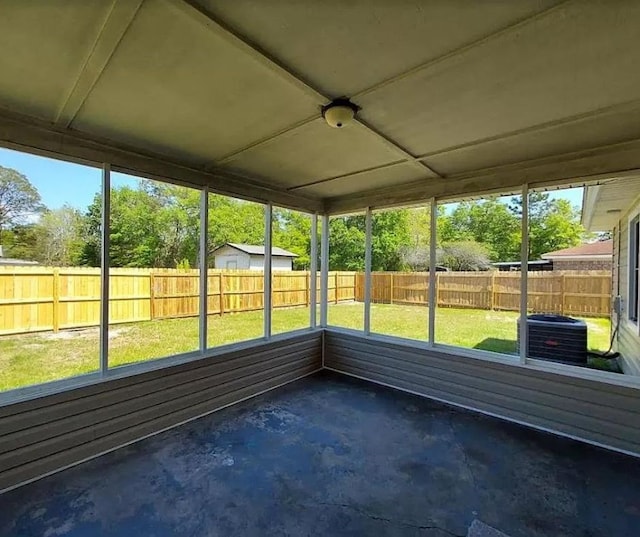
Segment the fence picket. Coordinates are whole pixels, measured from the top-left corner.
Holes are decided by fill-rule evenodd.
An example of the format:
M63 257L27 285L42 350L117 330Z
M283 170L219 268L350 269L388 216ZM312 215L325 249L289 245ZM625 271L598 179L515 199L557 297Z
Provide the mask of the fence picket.
M0 267L0 335L95 326L99 323L99 268L38 267ZM110 272L110 323L121 323L198 315L199 270L112 268ZM608 316L610 312L611 273L595 271L587 274L583 272L551 272L529 273L529 311L584 316ZM497 272L492 273L438 272L436 280L437 306L519 311L519 273ZM260 271L225 271L211 268L208 273L210 280L208 301L210 314L221 314L258 310L263 307L263 279ZM429 273L375 272L372 276L372 302L427 306ZM311 280L309 271L273 271L273 308L279 308L309 305ZM330 302L363 301L363 273L331 271Z

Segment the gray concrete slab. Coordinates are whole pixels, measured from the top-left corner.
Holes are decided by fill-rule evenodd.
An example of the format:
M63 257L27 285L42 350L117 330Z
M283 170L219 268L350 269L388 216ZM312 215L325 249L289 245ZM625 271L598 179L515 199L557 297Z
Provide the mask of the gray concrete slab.
M477 519L475 519L471 524L468 530L467 537L510 537L504 533L497 530Z
M346 377L324 373L300 381L41 480L0 496L0 536L226 536L426 536L439 537L491 535L490 528L512 537L584 536L631 537L640 533L640 461L600 449Z

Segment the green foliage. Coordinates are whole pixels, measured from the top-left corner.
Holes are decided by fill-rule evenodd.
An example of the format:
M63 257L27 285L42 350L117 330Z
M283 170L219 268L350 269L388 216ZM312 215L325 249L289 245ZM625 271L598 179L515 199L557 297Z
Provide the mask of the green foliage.
M38 235L36 226L32 225L14 225L10 230L0 230L0 243L3 247L3 252L6 257L11 257L19 259L33 260L37 260L37 251Z
M111 191L110 238L111 267L193 267L199 264L199 218L201 193L197 190L141 179L136 186L114 186ZM101 195L97 194L84 214L69 206L54 210L44 210L38 193L25 176L14 170L0 167L0 236L6 255L39 261L46 264L99 266L101 246ZM520 198L512 198L510 205L495 196L481 201L460 202L449 214L444 206L438 206L437 228L439 247L448 266L486 267L485 257L492 261L518 260L520 256L520 219L522 204ZM427 270L429 263L430 207L374 212L372 220L372 267L373 271ZM579 210L565 200L552 198L546 193L531 193L529 199L530 228L529 259L538 259L542 253L577 245L586 235L579 221ZM209 194L208 244L211 250L228 242L264 245L264 206L215 194ZM364 270L365 248L365 217L361 214L330 218L329 263L331 270ZM311 262L311 219L309 215L276 207L273 212L273 245L295 252L294 269L309 269ZM27 223L34 213L40 215L38 221Z
M578 245L587 238L593 238L587 234L580 221L580 210L572 206L568 200L562 199L551 199L549 194L544 192L531 192L528 197L529 231L529 260L535 260L545 253ZM512 198L510 210L519 217L522 213L522 198Z
M408 210L394 210L375 213L372 219L372 271L393 271L404 270L406 267L402 257L402 248L411 242Z
M469 241L485 244L491 261L501 261L518 260L520 255L520 218L513 213L506 205L495 198L491 198L481 201L461 202L455 209L449 217L445 217L446 224L440 237L442 243Z
M292 252L300 256L293 260L293 265L295 270L307 270L310 268L311 254L311 216L295 211L279 208L274 208L273 212L272 227L272 240L273 246L279 247Z
M45 211L39 221L33 228L37 238L34 258L44 265L65 266L73 266L81 264L82 253L85 241L83 215L76 209L66 204L58 209Z
M228 242L260 245L264 245L265 213L262 205L214 194L209 194L209 219L208 228L209 244L211 249L218 247Z
M339 270L364 271L365 244L364 216L332 217L329 224L329 270Z
M178 262L176 268L180 270L187 271L191 269L191 266L189 260L185 258Z

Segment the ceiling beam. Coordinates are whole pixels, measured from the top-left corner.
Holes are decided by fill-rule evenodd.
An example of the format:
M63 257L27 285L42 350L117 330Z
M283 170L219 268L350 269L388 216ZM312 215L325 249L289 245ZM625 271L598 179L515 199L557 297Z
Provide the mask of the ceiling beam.
M0 146L12 148L92 166L99 166L103 163L111 163L112 170L158 180L194 187L208 186L214 192L247 200L263 203L269 202L281 206L305 211L322 213L324 209L322 200L291 193L283 189L276 189L245 176L225 171L204 171L177 160L169 160L164 156L118 144L113 141L62 128L24 116L5 111L0 111Z
M330 214L348 213L368 207L384 208L423 202L433 197L440 199L452 199L511 191L526 183L532 188L537 188L604 180L608 177L621 177L638 175L640 168L640 139L618 144L492 168L469 173L456 174L443 178L416 181L336 198L325 199L325 209Z
M106 18L89 54L66 98L57 112L55 123L60 126L67 127L71 124L108 64L111 58L136 15L141 5L144 0L114 0L112 7Z
M447 53L427 61L404 72L358 92L350 97L355 101L361 97L396 81L407 77L419 72L433 68L443 62L450 61L466 53L479 46L483 45L510 33L518 31L523 27L549 15L559 9L559 7L573 0L565 0L549 8L524 18L499 30ZM218 159L215 164L220 165L254 148L269 142L315 120L319 116L313 116L252 143ZM406 161L420 161L427 170L427 176L437 176L441 175L423 160L438 153L423 155L416 157L376 130L372 126L357 118L359 122L383 137L387 141L395 145L399 155ZM204 14L207 19L213 21L213 16L189 0L176 0L186 2L194 8ZM245 38L234 33L219 20L215 20L215 24L225 28L244 43L248 42ZM327 96L322 96L323 100L322 105L332 100ZM320 182L334 180L331 178L317 180ZM295 78L300 79L300 75L292 74ZM254 49L258 50L257 45L250 45ZM318 90L316 94L323 95ZM266 56L265 52L260 52ZM292 75L291 71L286 71Z
M288 187L287 191L292 191L329 182L358 176L372 172L383 170L397 166L406 164L405 159L396 161L356 171L338 175L323 179L308 182L304 184Z
M209 165L209 167L222 165L248 151L266 144L282 135L295 130L308 124L318 120L319 115L314 115L303 120L293 125L287 127L277 132L255 141L245 146L219 158L214 163Z
M320 114L320 107L332 101L332 97L324 94L307 81L300 75L269 54L247 38L239 34L222 21L215 17L192 0L172 0L175 5L188 15L208 28L217 35L249 55L263 66L269 69L317 100L318 104L318 118ZM363 127L392 150L400 157L412 162L424 169L428 176L438 176L438 174L425 163L419 160L398 143L363 121L356 117L356 122ZM305 120L292 128L286 129L237 151L232 155L228 155L214 162L212 166L220 165L235 156L256 146L264 144L285 133L298 128L303 124L307 124L310 120Z
M219 20L193 0L171 0L172 5L196 22L203 25L216 35L255 60L263 66L298 88L298 89L317 101L320 107L326 101L326 97L314 88L300 74L296 73L263 50L256 44L237 33L224 22Z

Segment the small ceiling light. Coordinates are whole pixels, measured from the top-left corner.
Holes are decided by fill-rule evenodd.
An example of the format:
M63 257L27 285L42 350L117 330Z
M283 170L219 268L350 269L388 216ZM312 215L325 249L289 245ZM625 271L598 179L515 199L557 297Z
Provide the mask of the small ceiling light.
M322 115L329 126L336 128L342 128L354 118L359 108L359 107L345 98L339 98L341 99L336 99L322 108Z

